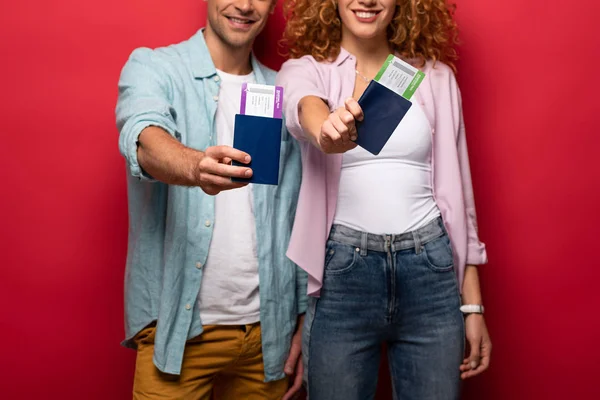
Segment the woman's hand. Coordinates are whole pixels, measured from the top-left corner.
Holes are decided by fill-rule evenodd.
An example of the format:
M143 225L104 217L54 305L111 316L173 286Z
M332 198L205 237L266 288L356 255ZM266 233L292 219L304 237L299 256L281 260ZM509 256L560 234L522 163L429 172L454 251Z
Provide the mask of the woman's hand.
M320 133L317 139L319 148L325 153L329 154L336 153L343 153L356 147L357 132L355 122L363 120L363 113L361 108L357 101L352 98L345 100L345 106L338 109L329 115L323 123L321 127Z
M460 370L462 379L467 379L478 375L484 371L489 367L492 345L483 315L479 314L468 314L465 319L466 337L469 349L469 356L463 360Z

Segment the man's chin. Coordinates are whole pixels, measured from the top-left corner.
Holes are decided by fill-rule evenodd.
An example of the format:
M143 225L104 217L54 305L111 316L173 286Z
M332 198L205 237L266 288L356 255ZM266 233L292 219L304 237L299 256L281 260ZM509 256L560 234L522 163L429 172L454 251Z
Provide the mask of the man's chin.
M226 43L230 46L235 48L251 46L258 35L254 32L228 32L225 38Z

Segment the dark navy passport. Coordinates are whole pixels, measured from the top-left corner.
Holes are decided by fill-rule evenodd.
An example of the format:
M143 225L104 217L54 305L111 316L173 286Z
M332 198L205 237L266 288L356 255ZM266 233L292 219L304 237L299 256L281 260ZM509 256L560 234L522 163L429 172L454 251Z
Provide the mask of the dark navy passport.
M410 101L401 96L374 80L372 80L363 94L358 101L363 111L364 117L363 121L357 121L356 124L358 136L355 142L360 146L374 155L378 155L385 145L393 133L412 105Z
M251 168L254 174L251 178L232 178L233 181L260 184L278 185L282 126L282 119L238 114L235 117L234 136L233 147L247 153L251 156L251 160L250 164L242 164L233 160L232 165L239 166L247 166Z

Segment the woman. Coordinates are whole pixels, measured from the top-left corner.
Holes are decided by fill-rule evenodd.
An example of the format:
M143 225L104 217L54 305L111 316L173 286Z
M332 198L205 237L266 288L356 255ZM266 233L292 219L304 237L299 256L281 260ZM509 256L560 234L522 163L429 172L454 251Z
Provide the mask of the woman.
M487 263L485 248L478 238L460 96L454 75L456 27L445 0L290 0L285 4L288 21L285 34L291 57L282 67L277 83L285 86L287 127L301 144L303 155L303 180L288 256L309 273L309 307L304 324L303 352L310 400L361 399L373 398L376 390L381 345L386 342L395 399L459 399L460 380L477 375L489 366L491 344L482 313L483 309L476 265ZM365 118L357 101L391 52L422 70L427 76L412 99L412 106L380 154L375 156L356 146L356 122ZM465 356L465 333L470 347Z

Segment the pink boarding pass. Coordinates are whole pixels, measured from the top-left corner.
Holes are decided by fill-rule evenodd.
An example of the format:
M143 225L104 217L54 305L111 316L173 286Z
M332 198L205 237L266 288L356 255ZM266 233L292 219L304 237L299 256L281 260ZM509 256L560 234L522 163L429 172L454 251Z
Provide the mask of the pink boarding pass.
M243 83L241 97L240 114L281 119L282 117L283 87L267 85L247 83Z

